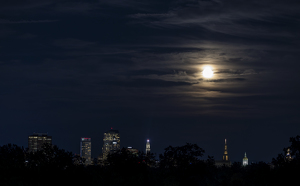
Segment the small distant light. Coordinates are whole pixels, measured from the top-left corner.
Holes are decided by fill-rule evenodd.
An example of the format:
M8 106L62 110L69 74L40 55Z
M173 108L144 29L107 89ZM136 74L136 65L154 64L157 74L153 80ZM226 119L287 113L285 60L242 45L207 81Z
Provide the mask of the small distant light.
M127 147L131 149L133 147Z

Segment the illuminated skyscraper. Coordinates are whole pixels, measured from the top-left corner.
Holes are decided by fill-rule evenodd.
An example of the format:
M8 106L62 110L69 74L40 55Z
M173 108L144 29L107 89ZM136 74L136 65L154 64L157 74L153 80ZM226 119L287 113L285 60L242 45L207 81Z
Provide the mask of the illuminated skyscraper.
M243 159L243 166L247 166L248 164L248 159L246 155L246 151Z
M52 137L47 135L46 133L34 133L34 134L29 136L28 139L28 151L31 152L38 152L36 151L41 150L43 145L46 144L50 144L51 146L52 142Z
M231 163L229 159L227 145L227 141L225 138L225 145L224 150L223 159L219 161L215 161L215 165L219 167L222 166L231 166Z
M149 154L150 152L150 141L151 140L147 139L146 148L146 154Z
M92 162L91 157L91 138L81 138L80 147L80 157L84 158L85 160L84 164L87 165L91 165Z
M118 130L114 130L112 129L104 133L103 142L102 152L103 154L103 160L105 160L107 159L107 155L110 154L114 153L120 150L120 135Z
M224 150L223 161L229 161L228 153L227 146L227 141L225 138L225 146Z

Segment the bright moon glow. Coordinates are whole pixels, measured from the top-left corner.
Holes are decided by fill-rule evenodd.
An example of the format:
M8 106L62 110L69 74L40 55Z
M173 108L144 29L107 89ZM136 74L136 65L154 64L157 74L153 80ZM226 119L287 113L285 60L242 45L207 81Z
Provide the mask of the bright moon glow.
M213 72L211 67L207 66L208 67L205 67L202 73L202 75L206 78L211 78L213 76Z

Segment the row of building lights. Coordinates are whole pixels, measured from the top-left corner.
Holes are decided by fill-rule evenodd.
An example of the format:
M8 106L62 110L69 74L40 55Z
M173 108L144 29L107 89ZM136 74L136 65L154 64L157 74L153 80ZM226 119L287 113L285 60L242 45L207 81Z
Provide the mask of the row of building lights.
M107 160L107 156L120 150L120 134L118 130L114 130L111 128L112 129L104 133L102 150L102 154L98 157L98 161L102 162L103 161ZM33 133L35 134L29 136L28 141L28 146L29 152L35 152L41 149L42 145L46 143L48 144L52 144L52 137L47 135L46 133ZM85 160L84 165L88 165L92 164L91 151L91 138L81 138L80 145L80 157L84 158ZM225 138L225 145L224 150L223 159L219 161L215 161L215 165L218 166L230 166L231 164L230 160L229 159L227 147L227 141ZM150 141L151 140L147 139L146 146L146 154L150 153ZM242 165L244 166L248 165L248 159L245 151L244 159L243 157ZM134 154L138 154L138 150L131 147L126 148Z
M111 128L112 129L104 133L102 150L102 154L98 157L98 161L102 162L106 160L108 155L116 152L120 150L120 134L118 130L114 130ZM48 144L52 144L52 137L47 135L46 133L33 133L35 134L29 136L28 139L28 146L29 152L35 152L41 149L43 145L43 144L47 143ZM92 163L91 150L91 138L88 138L84 137L86 138L81 138L80 143L80 157L84 158L85 159L84 164L87 165L91 165ZM146 154L150 153L150 141L151 140L147 139L146 146ZM138 150L131 147L126 148L134 154L138 154Z

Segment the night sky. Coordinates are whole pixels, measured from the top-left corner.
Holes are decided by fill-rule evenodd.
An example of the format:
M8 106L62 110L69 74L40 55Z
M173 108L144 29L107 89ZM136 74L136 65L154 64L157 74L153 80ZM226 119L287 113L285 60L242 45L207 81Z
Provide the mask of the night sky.
M299 0L166 0L25 0L0 1L0 145L11 143L26 147L28 136L34 132L47 133L53 138L53 143L59 147L79 154L80 137L92 137L92 156L97 157L101 152L103 133L112 128L120 131L122 148L130 146L145 151L146 138L151 139L151 151L160 155L166 147L183 145L187 142L197 144L205 150L204 160L209 155L218 160L222 158L225 138L227 138L229 158L233 161L241 161L246 151L250 162L264 161L269 162L289 144L289 138L300 133L300 72L300 5ZM210 78L203 77L202 72L205 66L210 66L215 74Z

